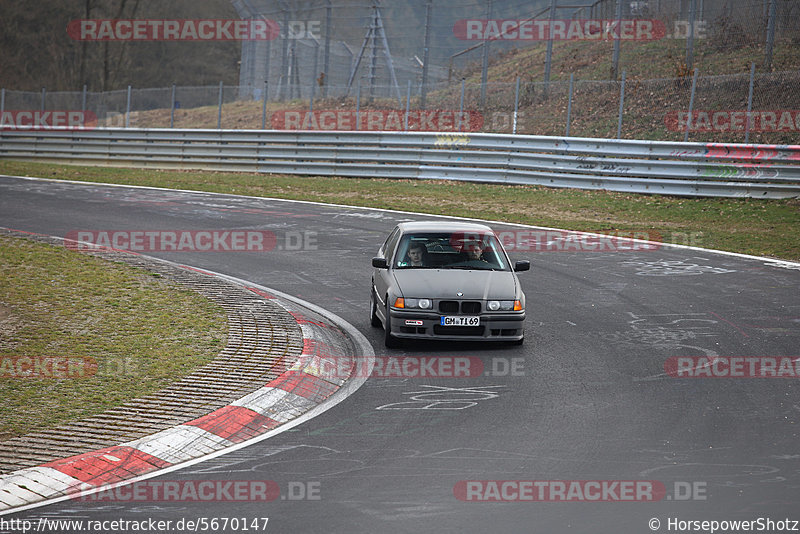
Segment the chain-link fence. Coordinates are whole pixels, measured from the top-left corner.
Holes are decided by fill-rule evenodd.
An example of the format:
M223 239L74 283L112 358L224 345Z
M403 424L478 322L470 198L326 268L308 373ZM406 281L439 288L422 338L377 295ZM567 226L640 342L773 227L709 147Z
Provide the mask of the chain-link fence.
M84 124L121 127L322 129L474 131L558 136L794 144L800 143L800 73L797 60L800 43L800 0L599 0L578 4L547 0L521 3L499 0L454 0L446 6L432 0L410 0L407 6L366 1L340 6L333 0L291 3L257 0L234 3L240 15L268 17L281 24L281 36L274 41L242 41L239 85L189 86L108 91L28 92L3 89L0 107L6 127L45 127L59 124L52 112L78 111ZM428 76L423 76L423 64L429 63Z
M500 56L525 50L519 62L544 70L539 82L555 80L575 65L570 59L576 41L585 42L594 60L603 59L612 66L603 76L618 79L624 69L631 75L660 78L691 72L696 66L707 72L719 73L710 54L747 48L761 71L784 70L796 55L796 46L800 39L800 0L586 0L578 3L562 0L448 0L412 0L388 4L370 1L307 0L290 3L267 0L253 0L238 6L240 16L269 18L281 27L281 37L271 42L243 43L239 85L258 87L266 80L290 98L301 96L290 87L313 83L323 72L331 85L354 85L359 78L366 86L393 85L392 91L402 90L409 81L415 86L425 79L426 86L447 79L452 83L479 70L482 82L491 78L489 71ZM647 43L673 57L671 62L657 64L641 61L640 48ZM423 64L430 66L424 77Z
M610 73L618 80L622 71L650 77L667 77L692 71L696 67L713 72L719 65L710 54L744 50L758 63L759 71L782 70L791 64L796 66L796 47L800 40L800 0L599 0L584 3L548 1L543 9L503 11L504 17L465 19L473 24L473 45L451 54L448 59L451 73L478 68L485 47L493 52L516 51L526 48L538 49L544 64L544 81L549 81L549 73L553 71L553 78L575 65L569 60L575 41L582 41L589 45L580 52L589 53L595 63L600 58L611 64ZM648 49L658 48L672 58L672 62L651 64L641 61L641 45L652 45ZM486 5L494 5L495 0L486 0ZM472 16L480 16L473 7ZM489 69L483 61L483 71Z
M322 99L320 88L312 83L294 88L303 98L281 99L277 89L266 84L256 92L251 86L217 86L138 89L104 92L22 92L3 89L0 98L4 127L45 128L53 125L54 112L86 111L85 126L132 127L319 130L471 131L581 137L798 144L800 140L800 71L757 73L754 68L747 74L648 79L624 76L622 80L561 80L548 83L527 81L504 82L440 84L430 89L423 107L420 87L409 84L399 92L394 86L367 87L327 86L328 97Z

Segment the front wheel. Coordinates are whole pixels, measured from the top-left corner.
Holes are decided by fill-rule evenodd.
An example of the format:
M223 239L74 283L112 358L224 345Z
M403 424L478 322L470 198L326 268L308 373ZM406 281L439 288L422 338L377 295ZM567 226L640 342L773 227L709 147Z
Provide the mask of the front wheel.
M375 295L373 290L371 290L370 299L370 322L372 327L378 327L382 326L380 319L377 315L377 304L375 299Z

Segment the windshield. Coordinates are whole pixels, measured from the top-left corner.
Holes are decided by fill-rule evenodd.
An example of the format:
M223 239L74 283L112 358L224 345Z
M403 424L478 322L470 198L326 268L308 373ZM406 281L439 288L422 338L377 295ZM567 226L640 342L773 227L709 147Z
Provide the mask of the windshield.
M509 270L508 260L500 244L492 233L466 232L440 232L438 233L411 233L403 236L395 254L393 266L398 269L460 269L483 270Z

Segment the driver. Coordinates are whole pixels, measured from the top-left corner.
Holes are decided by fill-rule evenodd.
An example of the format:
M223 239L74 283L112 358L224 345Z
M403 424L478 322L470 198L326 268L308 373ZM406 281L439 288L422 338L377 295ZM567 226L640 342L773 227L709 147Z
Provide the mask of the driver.
M472 241L464 243L463 249L466 254L468 261L480 261L486 263L488 263L482 255L484 250L481 241Z
M407 254L409 261L409 265L419 267L425 266L425 262L427 250L423 243L419 242L412 242L409 246Z

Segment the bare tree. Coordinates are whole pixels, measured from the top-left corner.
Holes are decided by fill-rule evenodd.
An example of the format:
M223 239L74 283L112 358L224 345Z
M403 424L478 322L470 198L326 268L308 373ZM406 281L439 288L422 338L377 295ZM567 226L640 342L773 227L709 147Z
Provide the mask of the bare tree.
M81 44L79 78L78 82L82 84L87 82L87 58L88 42L84 40ZM86 0L85 3L84 15L85 19L91 19L91 14L93 6L92 0Z
M123 67L123 59L127 50L127 41L118 42L118 51L116 59L111 63L109 58L110 56L110 41L103 41L103 60L102 83L102 90L105 91L112 87ZM119 4L115 14L114 19L122 19L125 11L127 0L119 0ZM135 17L139 4L139 0L135 0L130 16L131 18Z

